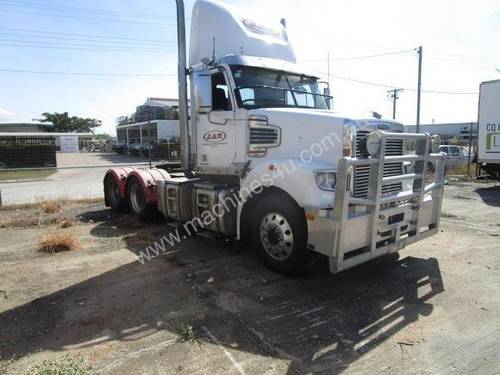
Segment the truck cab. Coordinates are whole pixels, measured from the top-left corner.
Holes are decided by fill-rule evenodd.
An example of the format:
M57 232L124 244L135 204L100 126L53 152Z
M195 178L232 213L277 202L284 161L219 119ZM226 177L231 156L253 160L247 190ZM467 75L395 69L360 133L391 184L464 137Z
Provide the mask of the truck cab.
M178 0L179 88L183 175L155 170L108 173L104 183L109 202L119 202L141 218L148 209L160 211L170 224L189 233L201 231L249 242L269 268L285 274L296 274L321 254L329 258L331 271L335 273L377 257L397 252L406 246L438 232L444 177L443 155L431 153L437 151L435 139L427 134L404 134L402 125L391 120L357 119L335 113L329 87L316 76L296 63L295 52L287 33L286 23L264 24L249 18L231 6L208 0L198 0L193 8L189 64L186 60L183 6L182 0ZM431 161L436 163L435 180L428 184L425 166ZM190 87L191 110L188 117L187 94L187 79Z

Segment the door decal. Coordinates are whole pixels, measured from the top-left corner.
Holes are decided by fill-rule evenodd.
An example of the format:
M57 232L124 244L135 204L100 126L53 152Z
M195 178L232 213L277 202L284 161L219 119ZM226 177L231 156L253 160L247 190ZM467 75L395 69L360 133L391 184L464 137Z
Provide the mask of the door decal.
M215 130L217 131L210 131L206 133L203 135L203 139L206 143L204 144L208 144L221 143L225 140L227 136L225 132L223 131Z

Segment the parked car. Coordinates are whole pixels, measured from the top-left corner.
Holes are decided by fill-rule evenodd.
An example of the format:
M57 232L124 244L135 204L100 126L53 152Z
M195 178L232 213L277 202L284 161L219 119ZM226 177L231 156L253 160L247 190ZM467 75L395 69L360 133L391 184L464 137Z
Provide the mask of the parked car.
M128 154L136 156L140 156L141 154L142 145L139 143L133 143L128 146Z
M126 152L127 147L126 143L117 141L114 141L112 145L112 148L116 153L121 154L125 154Z
M467 163L467 159L464 154L460 146L452 145L441 145L439 148L439 152L445 153L445 165L448 167L454 167L463 165Z

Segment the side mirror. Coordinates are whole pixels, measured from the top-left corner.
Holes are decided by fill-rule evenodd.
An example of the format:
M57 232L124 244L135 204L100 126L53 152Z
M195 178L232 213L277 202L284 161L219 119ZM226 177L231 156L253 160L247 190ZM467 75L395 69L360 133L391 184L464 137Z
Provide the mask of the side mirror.
M194 101L195 109L197 114L208 114L212 109L212 81L211 74L207 71L194 71L193 74L193 78L192 83L193 87Z

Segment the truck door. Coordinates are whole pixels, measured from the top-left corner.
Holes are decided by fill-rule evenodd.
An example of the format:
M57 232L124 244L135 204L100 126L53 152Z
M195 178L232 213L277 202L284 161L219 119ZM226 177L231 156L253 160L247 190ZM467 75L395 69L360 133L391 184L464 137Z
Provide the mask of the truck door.
M236 133L234 113L234 104L232 101L232 96L224 72L218 70L211 72L212 94L212 105L208 113L203 113L197 114L197 128L196 132L197 136L197 164L200 171L207 173L230 173L236 156Z

